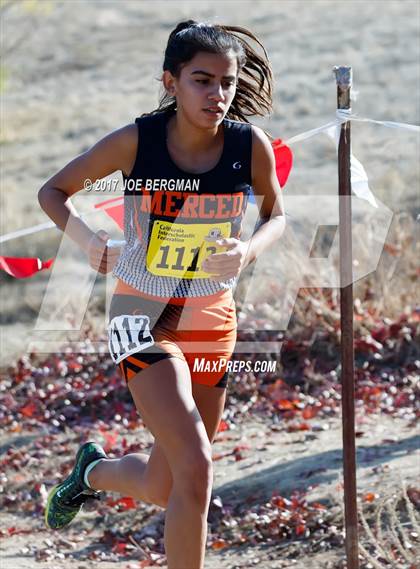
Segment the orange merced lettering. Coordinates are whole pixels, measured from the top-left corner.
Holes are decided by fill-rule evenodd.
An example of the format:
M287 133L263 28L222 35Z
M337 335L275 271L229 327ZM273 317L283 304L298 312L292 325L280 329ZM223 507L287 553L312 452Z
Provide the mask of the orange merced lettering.
M214 208L211 209L211 211L207 212L205 210L207 202L208 203L217 201L216 200L216 196L210 195L201 195L199 200L199 217L203 219L215 218L214 217Z
M222 195L217 195L217 199L218 205L216 213L216 217L219 218L224 218L229 217L230 213L229 211L225 209L229 204L225 202L226 197L230 202L231 200L231 195L227 194L220 194Z
M188 195L184 203L181 213L182 217L191 218L198 218L197 210L199 203L199 197L201 196L195 195Z
M162 202L163 194L159 192L153 193L151 201L151 207L150 209L151 213L158 215L162 215Z
M243 193L237 193L239 194L235 194L231 197L233 202L231 216L236 216L240 215L242 211L243 201L244 198Z
M176 202L177 198L179 199L180 195L180 192L171 192L173 193L168 193L165 195L166 199L166 203L164 215L170 216L176 214L178 214L179 208Z

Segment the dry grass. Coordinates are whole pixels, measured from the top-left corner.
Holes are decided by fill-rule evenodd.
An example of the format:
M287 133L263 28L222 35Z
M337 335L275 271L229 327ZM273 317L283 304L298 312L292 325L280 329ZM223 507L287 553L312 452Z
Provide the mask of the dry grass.
M299 250L294 242L292 247L291 237L285 234L282 242L281 255L267 254L265 264L261 271L262 278L251 280L251 275L243 279L238 286L237 297L255 303L257 314L264 306L268 305L272 319L280 322L286 310L293 309L293 319L290 324L308 325L308 310L320 317L327 328L332 327L339 319L340 296L338 287L332 288L309 287L300 289L297 301L295 300L296 284L301 281L303 275L307 283L324 277L327 282L329 268L325 269L325 275L316 274L317 267L303 249ZM412 215L401 212L394 215L376 270L353 284L354 304L355 313L376 319L381 317L396 318L416 305L418 301L417 280L420 273L418 261L420 254L419 242L415 239L416 231L416 221ZM364 248L368 257L370 248L375 245L365 236L355 238L361 240L365 238ZM366 323L355 319L355 328ZM338 259L334 259L334 267L338 268ZM246 311L246 303L240 308Z
M420 560L419 540L420 534L420 517L408 495L405 483L400 477L401 487L398 491L384 496L375 507L368 521L362 507L359 508L359 516L365 531L360 540L359 547L361 554L370 564L373 569L382 569L387 566L396 569L414 569L419 566ZM414 492L418 490L410 489Z

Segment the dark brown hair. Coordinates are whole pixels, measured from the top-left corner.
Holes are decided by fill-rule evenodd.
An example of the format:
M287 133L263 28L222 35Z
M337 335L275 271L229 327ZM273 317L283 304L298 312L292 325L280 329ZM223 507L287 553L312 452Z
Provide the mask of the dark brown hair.
M170 34L164 56L163 70L169 70L174 77L179 77L184 64L188 63L198 52L221 54L232 52L237 57L238 75L236 93L226 116L230 119L249 123L247 117L256 115L265 116L272 113L273 74L266 50L258 38L251 32L243 27L222 25L206 23L199 23L193 20L188 20L179 23ZM153 111L142 116L149 115L176 108L176 99L164 90L159 99L159 107ZM259 55L241 35L254 40L261 48L264 55Z

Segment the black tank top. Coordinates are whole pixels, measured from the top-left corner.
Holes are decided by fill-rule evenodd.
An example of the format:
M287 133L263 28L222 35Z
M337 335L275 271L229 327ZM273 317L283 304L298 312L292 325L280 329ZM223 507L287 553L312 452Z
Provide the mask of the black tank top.
M166 297L206 296L232 287L236 279L219 282L209 281L201 267L202 260L210 254L224 250L214 244L215 240L221 236L240 238L242 222L251 188L252 125L228 119L223 119L224 143L221 158L214 168L201 174L186 172L179 168L170 157L167 146L167 122L176 111L166 111L135 119L139 133L139 141L135 163L129 176L124 176L124 229L126 244L112 273L131 286L148 294Z

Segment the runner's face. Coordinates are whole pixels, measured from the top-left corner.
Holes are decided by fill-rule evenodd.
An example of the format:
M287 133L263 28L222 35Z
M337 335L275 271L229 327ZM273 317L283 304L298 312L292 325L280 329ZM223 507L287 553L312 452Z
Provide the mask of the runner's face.
M182 69L179 79L172 78L171 83L172 93L177 99L177 109L187 116L189 120L197 126L204 128L213 128L222 122L229 108L236 93L237 67L236 57L232 55L222 55L199 52ZM217 107L220 112L213 112L206 110L212 107Z

